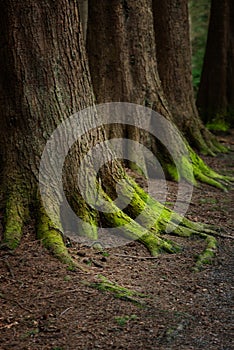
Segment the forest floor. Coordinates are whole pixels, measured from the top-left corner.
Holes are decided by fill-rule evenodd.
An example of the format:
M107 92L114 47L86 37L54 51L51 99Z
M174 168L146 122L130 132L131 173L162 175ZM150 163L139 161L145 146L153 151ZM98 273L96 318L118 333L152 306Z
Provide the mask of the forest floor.
M135 350L139 349L166 350L230 350L234 348L232 329L233 321L232 307L234 262L233 257L233 240L218 238L219 248L212 265L207 265L200 273L193 270L195 256L201 252L205 242L199 239L174 238L183 245L183 250L176 254L163 254L155 259L146 259L149 255L146 249L138 243L132 242L121 247L109 248L102 252L75 244L71 245L71 253L84 267L88 268L89 273L69 271L43 248L35 238L34 226L28 225L25 229L24 237L20 246L14 253L0 251L0 349L33 350L67 350L124 349ZM190 219L220 226L226 229L228 234L233 234L233 190L226 193L209 186L202 185L194 190L193 197L186 216ZM87 283L96 280L98 275L102 275L110 280L128 288L143 293L145 297L137 297L138 302L134 303L119 297L110 292L104 292L92 287ZM221 173L233 174L234 166L234 152L213 158L205 157L207 163ZM176 193L176 184L169 183L172 200ZM230 136L224 139L232 144Z

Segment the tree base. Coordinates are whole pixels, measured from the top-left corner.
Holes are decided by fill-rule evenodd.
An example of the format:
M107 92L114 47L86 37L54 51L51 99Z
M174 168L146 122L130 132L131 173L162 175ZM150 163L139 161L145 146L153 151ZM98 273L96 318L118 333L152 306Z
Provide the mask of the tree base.
M153 257L163 252L170 253L175 253L181 250L179 245L165 237L165 233L186 238L197 236L205 240L207 246L197 259L195 268L200 269L203 264L210 263L217 250L216 236L225 237L208 225L193 222L174 212L152 198L131 178L124 174L125 178L119 186L120 196L127 203L123 203L124 211L120 210L109 196L97 182L98 191L106 202L101 215L86 205L83 199L73 196L73 207L80 218L89 223L91 228L87 232L87 224L79 228L79 235L97 241L97 229L101 218L107 226L113 227L117 226L122 236L132 240L137 240L145 246ZM6 196L5 204L4 233L1 248L14 250L19 244L22 237L24 224L29 217L29 206L34 208L34 215L36 219L36 228L37 236L44 246L51 251L54 255L71 268L81 267L70 256L64 241L63 230L59 213L53 217L49 217L42 204L38 193L34 197L29 189L14 182L12 186L8 186L11 190ZM193 150L189 148L191 163L182 160L182 175L188 182L196 184L196 179L224 190L234 179L227 176L220 175L207 166L196 154ZM173 179L178 180L178 170L171 165L165 166ZM191 171L188 171L188 167L192 167L194 176L191 177Z

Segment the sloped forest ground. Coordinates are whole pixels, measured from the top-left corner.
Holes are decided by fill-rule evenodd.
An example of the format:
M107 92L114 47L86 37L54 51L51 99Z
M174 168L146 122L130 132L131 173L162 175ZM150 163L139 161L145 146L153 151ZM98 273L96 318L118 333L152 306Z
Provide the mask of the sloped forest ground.
M174 239L183 245L183 250L176 254L164 254L155 259L146 259L149 255L145 248L136 242L120 247L107 249L103 252L73 244L70 249L73 256L90 271L88 275L80 271L69 271L43 248L35 238L33 226L27 225L21 246L13 253L0 250L0 350L12 349L61 350L126 349L193 350L203 349L210 350L233 350L232 318L233 274L234 267L233 258L233 240L218 238L219 249L212 265L208 265L201 272L194 272L191 268L194 264L194 256L201 252L205 243L199 239ZM206 185L195 188L192 200L186 216L193 220L221 226L226 229L228 234L233 234L233 190L226 193ZM145 297L138 296L135 303L117 296L113 293L100 291L88 284L96 280L98 275L102 275L110 280L128 288L143 293ZM233 174L234 164L234 152L213 158L205 157L207 163L220 172ZM176 184L169 183L171 201L175 198ZM230 135L223 140L232 145L233 140Z

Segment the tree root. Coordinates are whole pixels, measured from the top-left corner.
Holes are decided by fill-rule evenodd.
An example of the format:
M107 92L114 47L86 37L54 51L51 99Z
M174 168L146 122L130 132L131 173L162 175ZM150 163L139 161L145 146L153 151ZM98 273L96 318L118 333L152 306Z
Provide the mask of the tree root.
M57 225L55 219L53 222L48 216L43 207L39 204L37 214L37 236L39 240L41 240L42 244L54 254L58 259L64 263L70 265L68 266L73 266L74 263L64 243L62 235L62 228Z
M195 269L200 269L202 265L211 262L217 249L217 245L216 236L224 237L222 234L209 225L199 223L195 223L185 218L174 212L152 198L131 178L126 175L125 180L119 188L120 193L125 209L121 211L113 201L104 191L99 183L97 185L104 200L105 199L102 210L102 214L89 211L89 207L79 203L76 209L81 219L87 222L91 223L91 232L79 232L79 234L91 239L97 240L97 235L98 219L102 220L111 227L117 227L121 235L131 240L137 240L145 246L152 256L158 256L161 252L175 253L181 250L180 245L165 237L165 234L189 238L196 236L205 240L206 244L206 248L198 257L195 265ZM63 236L63 229L61 225L59 213L56 217L51 217L45 210L40 200L36 200L37 236L45 247L51 251L54 255L71 268L81 268L71 257L64 243ZM14 190L9 196L6 204L5 223L5 229L3 242L3 246L14 250L20 242L22 235L22 231L25 220L28 214L27 205L21 192ZM232 237L225 235L226 239Z
M206 247L201 254L199 254L197 258L195 268L194 266L194 271L198 271L202 268L204 264L211 264L217 250L217 240L213 237L209 235L205 235L204 233L203 238L205 238L206 243Z
M108 223L121 225L122 223L121 229L125 237L133 239L136 239L146 247L152 256L156 256L162 252L173 253L180 251L180 246L174 242L165 238L164 234L169 232L172 235L189 238L196 236L205 240L207 245L203 252L198 257L195 267L200 269L203 264L210 263L217 249L217 242L214 236L218 236L218 233L208 225L193 222L180 216L153 199L130 178L127 178L130 188L134 188L134 195L127 211L128 215L120 211L115 214L110 214L104 215ZM140 220L133 221L130 216L136 216L140 214L144 210L144 214ZM110 205L113 205L111 199L104 194L106 199ZM123 196L129 191L125 184ZM150 223L153 226L149 227Z
M25 222L29 217L28 210L28 205L25 193L17 188L14 188L8 196L6 202L4 220L4 226L3 239L1 243L0 248L4 249L15 250L19 246L23 233L23 229ZM44 246L50 250L59 260L68 265L70 269L81 268L71 257L63 241L62 229L58 219L53 221L48 216L41 204L37 204L36 212L37 220L37 236Z
M198 181L207 184L225 191L227 191L229 186L234 182L234 177L222 175L216 172L212 169L193 151L191 147L187 145L191 163L186 159L181 158L181 167L178 173L178 170L175 165L170 162L169 164L163 164L163 167L173 181L178 181L182 178L192 184L196 186ZM190 169L190 171L187 170Z
M203 137L200 133L201 138L199 138L199 141L194 140L195 146L201 153L201 154L206 155L215 156L220 153L227 153L229 150L226 146L222 145L216 138L216 137L212 135L208 132L208 136L207 133L207 129L205 132L206 135L203 134ZM197 136L199 135L195 135L195 137ZM207 134L207 138L206 136Z
M85 201L81 196L77 196L74 194L71 201L71 205L74 211L79 217L81 219L79 223L79 236L81 236L85 237L94 241L98 239L98 227L99 215L97 211L90 207L88 207ZM67 218L64 218L66 225ZM90 223L87 226L86 223Z
M99 279L97 282L89 283L88 286L105 292L105 291L113 293L116 298L119 298L124 300L129 301L137 305L142 305L143 303L141 299L147 297L147 295L145 295L134 290L131 290L122 286L121 286L116 283L109 280L105 277L99 274L98 279Z
M234 177L227 176L219 174L213 170L207 165L205 163L195 152L190 153L190 154L193 166L193 168L195 179L199 180L199 181L221 189L227 192L228 186L232 183L230 182L234 182Z

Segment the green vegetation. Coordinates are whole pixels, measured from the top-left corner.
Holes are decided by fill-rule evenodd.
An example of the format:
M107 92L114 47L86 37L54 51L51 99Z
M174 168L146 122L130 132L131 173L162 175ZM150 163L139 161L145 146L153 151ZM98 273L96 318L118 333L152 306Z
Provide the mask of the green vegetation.
M215 255L217 248L217 241L214 237L210 236L206 236L206 247L203 252L199 255L197 261L196 260L196 265L194 269L194 271L198 271L202 268L204 264L212 264L212 261Z
M137 318L137 317L134 313L133 315L127 316L128 315L124 316L116 316L115 319L119 326L123 327L124 326L130 321L132 320L136 320Z
M208 122L206 125L207 128L211 131L218 131L227 132L229 130L230 126L227 122L223 120L223 118L217 118L211 122Z
M31 329L21 336L22 339L29 338L27 337L32 337L39 333L39 328L34 328L32 329Z
M194 0L190 0L189 3L190 20L191 28L192 57L192 68L193 84L195 93L197 93L200 80L203 63L203 59L204 57L206 44L208 27L210 6L210 0L200 0L196 1Z
M102 256L105 257L109 257L110 255L110 253L105 251L101 252Z
M89 284L90 287L97 289L104 292L109 292L113 293L116 298L119 298L128 301L132 302L135 304L142 305L142 300L141 302L140 298L144 298L147 296L143 294L133 290L131 290L122 286L121 286L116 283L109 280L105 277L101 275L98 276L99 281Z
M213 198L200 198L200 200L199 200L201 204L217 204L218 200L217 202L217 199Z

